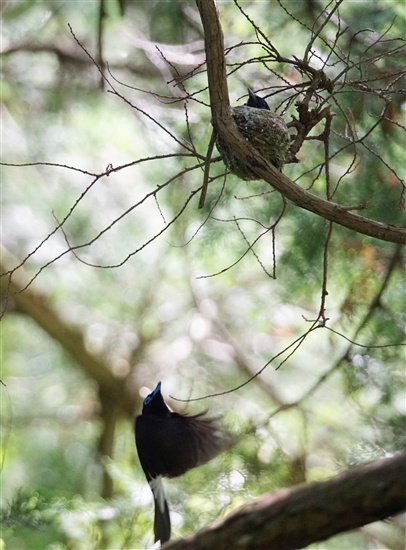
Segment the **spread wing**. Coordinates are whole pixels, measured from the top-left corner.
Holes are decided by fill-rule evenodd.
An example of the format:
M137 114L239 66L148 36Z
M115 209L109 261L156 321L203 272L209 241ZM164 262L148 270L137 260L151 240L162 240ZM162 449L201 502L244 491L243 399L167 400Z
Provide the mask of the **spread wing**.
M163 418L155 415L141 415L137 417L135 429L136 435L136 443L141 464L146 475L149 480L159 475L170 477L176 477L195 467L206 463L227 448L230 444L230 438L219 427L215 418L204 417L205 412L194 416L187 416L175 413Z

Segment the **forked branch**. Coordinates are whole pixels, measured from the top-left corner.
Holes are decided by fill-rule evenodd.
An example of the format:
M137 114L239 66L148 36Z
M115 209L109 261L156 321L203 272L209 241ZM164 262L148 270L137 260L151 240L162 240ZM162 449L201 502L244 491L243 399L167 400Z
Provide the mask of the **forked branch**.
M264 159L253 146L246 142L238 130L231 113L227 86L223 36L218 12L214 0L196 0L203 24L205 35L206 58L212 117L212 122L214 129L238 158L246 164L264 180L277 190L286 198L298 206L324 218L354 231L382 240L406 245L406 229L388 224L375 221L351 212L347 207L324 199L298 186Z

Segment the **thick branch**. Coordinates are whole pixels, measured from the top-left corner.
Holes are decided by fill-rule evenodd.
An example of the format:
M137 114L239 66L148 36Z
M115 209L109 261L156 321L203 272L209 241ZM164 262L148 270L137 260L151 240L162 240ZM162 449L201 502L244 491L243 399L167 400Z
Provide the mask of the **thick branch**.
M219 15L214 0L196 0L197 5L200 13L204 30L205 42L206 59L208 75L210 100L213 115L213 105L216 105L216 118L221 119L232 119L231 110L229 100L226 71L226 63L224 53L224 42ZM213 121L213 125L216 130L216 126Z
M382 223L357 215L339 204L327 201L300 187L294 183L261 157L257 150L245 140L239 132L231 113L227 91L223 38L220 21L214 0L196 0L201 16L205 34L206 59L212 114L212 122L214 129L235 154L240 159L286 198L298 206L314 213L330 221L357 232L382 240L406 245L406 229Z
M271 549L286 550L303 548L314 542L321 541L338 533L354 529L399 513L406 509L406 454L376 461L368 465L355 468L339 475L328 481L299 485L291 489L265 495L241 507L221 521L213 524L190 537L165 545L165 550L228 550L232 549L247 550L267 550Z

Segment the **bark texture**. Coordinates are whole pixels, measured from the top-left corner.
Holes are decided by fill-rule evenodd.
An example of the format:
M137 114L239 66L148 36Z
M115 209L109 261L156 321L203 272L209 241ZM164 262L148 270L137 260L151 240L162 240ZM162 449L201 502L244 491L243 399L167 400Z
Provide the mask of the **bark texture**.
M272 494L266 494L236 510L224 519L217 522L190 537L169 543L164 546L165 550L287 550L303 548L312 543L324 540L336 534L357 528L372 522L390 517L406 509L406 455L402 454L372 462L365 466L361 466L340 474L328 481L304 484Z

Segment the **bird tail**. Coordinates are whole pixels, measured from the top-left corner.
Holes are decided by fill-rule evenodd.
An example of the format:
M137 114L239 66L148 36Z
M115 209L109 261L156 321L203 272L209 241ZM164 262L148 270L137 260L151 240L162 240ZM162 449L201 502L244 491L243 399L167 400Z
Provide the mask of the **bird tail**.
M154 524L154 530L155 541L156 543L159 539L162 544L170 539L171 529L169 511L165 495L161 476L158 476L149 482L154 498L155 511Z

